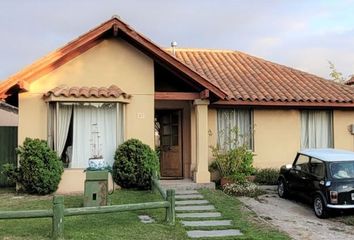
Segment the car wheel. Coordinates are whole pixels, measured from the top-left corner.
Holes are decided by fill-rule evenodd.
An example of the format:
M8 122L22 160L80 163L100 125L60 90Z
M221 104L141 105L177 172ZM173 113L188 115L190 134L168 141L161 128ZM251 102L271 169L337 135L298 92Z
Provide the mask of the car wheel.
M283 198L287 198L289 194L286 184L284 180L285 179L280 179L278 183L278 187L277 190L279 197Z
M323 199L320 195L316 195L314 198L313 203L313 208L315 215L319 218L327 218L328 216L328 210Z

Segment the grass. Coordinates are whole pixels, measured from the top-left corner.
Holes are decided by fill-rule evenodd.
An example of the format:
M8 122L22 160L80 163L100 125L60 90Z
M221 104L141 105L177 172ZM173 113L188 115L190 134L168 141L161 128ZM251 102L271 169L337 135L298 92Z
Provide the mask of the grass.
M187 239L186 231L178 221L175 226L167 225L164 220L165 214L164 209L157 209L153 210L146 210L106 214L79 216L65 217L65 239L163 239ZM237 238L221 238L224 239L290 239L287 235L273 229L270 226L256 220L255 216L250 212L244 209L242 204L236 199L226 195L220 191L203 190L202 192L209 201L213 203L218 210L221 211L224 218L233 220L234 227L241 230L245 235ZM0 239L10 240L15 239L50 239L51 229L51 218L43 219L0 220ZM52 196L41 196L17 195L13 191L5 190L0 190L0 210L50 209L52 206ZM111 204L137 203L151 201L160 201L161 197L156 193L145 191L119 190L114 193L110 198ZM65 196L65 207L82 207L83 201L81 195L72 195L70 196ZM138 220L138 215L146 214L152 217L156 223L144 224Z

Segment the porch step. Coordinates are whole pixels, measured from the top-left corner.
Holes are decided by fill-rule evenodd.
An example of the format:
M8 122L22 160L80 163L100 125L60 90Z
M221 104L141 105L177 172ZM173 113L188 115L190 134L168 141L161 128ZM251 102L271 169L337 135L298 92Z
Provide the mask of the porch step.
M222 237L235 236L239 236L243 235L239 230L233 229L228 229L226 230L197 230L187 231L187 233L188 237L193 238L214 237Z
M183 195L194 194L198 194L200 193L196 190L176 190L175 193L177 195Z
M199 194L189 194L185 195L175 195L175 198L176 200L181 199L203 199L203 196Z
M199 205L208 204L210 203L206 200L183 200L181 201L175 201L175 205L177 206L192 205Z
M178 218L216 218L221 217L221 213L219 212L207 212L203 213L177 213L176 216Z
M179 212L184 211L202 211L215 210L215 207L212 205L199 205L195 206L177 206L176 205L175 210Z
M212 226L210 227L219 226L230 226L231 224L231 220L208 220L204 221L181 221L181 222L183 226L192 227L201 227Z
M214 182L206 183L196 183L194 182L190 179L183 179L181 180L160 180L160 184L162 188L167 189L174 189L177 191L194 190L206 188L209 189L215 189L215 184Z

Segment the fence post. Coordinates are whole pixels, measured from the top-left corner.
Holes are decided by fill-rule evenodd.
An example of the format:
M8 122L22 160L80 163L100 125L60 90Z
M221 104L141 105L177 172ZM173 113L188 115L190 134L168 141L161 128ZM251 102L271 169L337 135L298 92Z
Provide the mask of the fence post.
M166 209L166 221L170 224L174 225L175 223L175 190L173 189L168 189L167 192L167 199L166 199L170 204L171 205L167 208Z
M52 238L55 239L64 239L64 196L57 195L59 196L53 196L53 209L52 228Z

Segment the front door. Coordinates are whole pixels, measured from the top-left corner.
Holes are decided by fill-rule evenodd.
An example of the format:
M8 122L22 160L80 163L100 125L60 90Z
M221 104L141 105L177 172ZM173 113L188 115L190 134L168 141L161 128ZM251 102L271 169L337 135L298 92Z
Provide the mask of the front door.
M160 150L160 163L161 177L170 178L183 178L182 169L182 139L181 110L156 110L156 116L157 132L159 135L159 139L157 139Z

